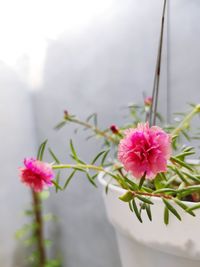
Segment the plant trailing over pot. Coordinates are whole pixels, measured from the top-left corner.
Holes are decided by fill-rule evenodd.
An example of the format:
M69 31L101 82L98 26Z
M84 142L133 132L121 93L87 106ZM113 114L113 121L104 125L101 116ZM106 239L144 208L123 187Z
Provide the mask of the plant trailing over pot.
M84 172L87 178L92 185L96 187L96 178L99 172L111 177L106 189L108 193L109 183L113 183L126 190L126 193L120 197L120 200L128 203L130 209L136 216L141 223L143 211L147 213L149 220L152 220L151 207L154 203L152 202L151 197L156 197L162 199L163 203L164 224L169 224L169 213L172 213L179 221L182 218L172 204L174 202L187 213L191 216L195 216L195 210L200 208L200 171L197 165L187 160L188 156L195 155L195 149L191 146L182 145L180 141L181 135L189 138L189 126L192 118L200 112L200 105L193 106L193 108L176 127L171 125L163 129L157 126L150 127L148 122L136 124L139 117L142 113L146 117L152 104L149 98L145 100L145 107L133 106L130 107L131 111L134 116L134 120L131 125L119 127L115 125L111 125L109 129L102 130L97 127L96 120L96 115L90 116L86 121L82 121L65 111L63 121L56 126L57 129L70 122L82 125L84 128L89 129L99 138L103 139L105 148L101 151L92 159L90 163L86 163L79 157L72 141L70 141L71 157L75 163L62 163L50 148L48 150L53 160L50 164L42 161L47 142L42 143L39 150L37 159L27 157L24 161L24 167L20 169L20 173L21 181L31 188L33 199L33 207L34 221L37 226L34 233L37 242L39 254L39 260L42 264L37 266L55 266L53 265L47 265L43 234L43 225L41 211L40 192L49 187L54 185L57 191L66 189L73 177L79 172ZM60 181L60 171L72 170L64 184ZM187 206L187 201L198 202L191 207ZM92 124L89 121L93 118L96 123ZM137 204L136 199L140 200L140 206Z
M187 160L188 156L195 155L195 149L191 146L182 145L178 143L178 139L183 131L188 131L189 124L194 115L200 113L200 105L196 105L189 114L187 114L177 127L171 126L164 130L156 126L149 127L149 123L139 123L136 128L133 122L133 128L119 127L112 125L109 129L101 130L95 125L91 124L87 121L81 121L72 115L70 115L65 112L63 121L55 128L59 128L68 122L72 122L80 124L87 128L91 129L97 136L104 138L105 149L99 152L89 164L80 159L71 139L70 144L71 156L74 161L73 165L69 163L65 164L61 163L51 149L48 150L53 159L53 163L47 163L34 159L25 159L24 163L25 167L21 171L21 176L22 182L32 188L33 192L41 191L46 187L54 185L57 190L64 190L67 186L75 174L80 171L85 173L92 185L96 186L95 179L99 172L103 172L111 177L117 185L127 190L126 194L119 199L129 203L130 207L134 209L137 215L137 207L134 206L134 200L137 198L144 202L144 206L148 207L149 212L152 203L150 199L151 196L162 198L167 214L170 210L178 219L181 219L177 212L171 207L170 200L175 202L189 214L195 216L193 210L197 209L200 205L195 205L192 209L188 209L186 204L180 201L188 201L196 202L199 200L200 184L200 173L198 166ZM53 170L63 170L72 168L72 172L63 185L58 183L59 172L54 180ZM46 141L40 146L39 153L43 155L47 143ZM118 160L114 157L107 160L109 153L110 155L112 150L115 156L117 149L118 153ZM165 213L165 223L168 223L167 218ZM169 128L174 130L169 133ZM144 105L144 111L148 107ZM137 217L141 220L140 216Z

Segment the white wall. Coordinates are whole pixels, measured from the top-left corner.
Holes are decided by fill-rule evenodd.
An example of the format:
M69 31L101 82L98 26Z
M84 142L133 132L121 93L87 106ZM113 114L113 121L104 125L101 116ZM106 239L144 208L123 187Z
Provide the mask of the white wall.
M0 147L1 182L0 199L0 249L0 266L8 267L13 266L18 267L22 267L22 262L20 258L25 257L21 245L23 245L14 239L15 233L22 225L26 221L23 216L23 212L29 205L31 200L27 189L19 183L18 168L23 165L23 160L26 155L35 155L35 144L36 144L34 123L33 118L31 100L30 96L27 91L25 84L20 81L15 72L2 63L0 63L0 123L1 127L0 134L0 138L1 142Z
M123 115L128 114L121 108L131 102L142 102L142 92L150 93L152 89L154 71L158 42L162 1L158 0L126 0L122 2L115 0L109 12L101 16L94 17L91 24L78 31L63 31L62 35L53 41L49 41L42 73L42 83L35 94L34 103L34 111L36 118L36 135L39 142L47 138L52 147L64 162L69 160L68 153L69 149L68 140L73 134L73 127L70 126L56 133L52 128L61 119L64 108L83 118L94 112L98 112L100 126L106 127L113 123L119 124L125 121ZM47 207L60 217L59 223L51 229L57 249L62 251L64 258L64 267L120 267L120 263L114 233L106 218L100 190L96 190L80 175L75 178L66 192L57 194L53 193ZM170 111L185 110L185 103L193 101L198 102L200 97L199 86L199 44L200 28L199 24L200 4L199 0L170 0L169 21L167 27L167 39L165 35L160 102L159 107L161 112L165 115L167 114L167 89L171 100L168 104ZM2 156L3 173L6 178L5 189L1 195L2 201L8 201L10 205L9 210L15 212L12 218L16 217L23 208L26 201L23 194L17 192L28 192L15 180L15 192L12 188L9 181L16 173L16 167L24 156L33 153L34 141L32 123L28 118L30 114L30 100L23 101L17 97L25 94L21 90L22 85L15 79L11 86L7 82L0 92L7 101L0 100L1 106L4 102L4 107L1 114L5 114L4 118L8 117L11 109L14 113L15 123L4 126L6 133L2 133L3 146L9 147L6 157ZM74 143L83 159L91 159L98 149L97 140L85 142L86 134L80 130L78 135L73 137ZM1 247L5 240L9 240L9 245L5 243L2 250L5 258L13 254L14 246L11 247L11 238L15 225L5 223L9 220L6 214L6 209L2 207L4 216L3 236L0 233ZM15 133L12 137L15 147L12 162L11 172L9 174L7 165L10 160L11 149L9 136L5 138L7 132ZM18 114L25 116L25 120L20 120ZM10 71L6 79L10 81ZM12 199L7 196L13 192ZM12 103L10 110L8 103Z

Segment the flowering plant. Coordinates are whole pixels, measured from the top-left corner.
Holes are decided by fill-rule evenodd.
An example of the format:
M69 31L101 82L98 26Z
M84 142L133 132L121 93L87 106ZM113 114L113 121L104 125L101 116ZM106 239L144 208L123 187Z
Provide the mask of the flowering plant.
M131 210L142 224L142 216L145 211L150 221L152 220L151 207L154 203L153 198L159 198L163 203L164 224L169 224L169 214L172 213L177 219L181 221L181 217L176 208L178 206L191 216L195 216L195 210L200 208L200 170L194 161L188 160L188 156L197 155L194 147L184 144L185 140L190 141L194 138L199 140L199 135L193 136L191 129L191 121L194 116L200 113L200 104L196 105L192 105L192 109L189 113L185 114L181 120L173 125L166 125L161 121L159 122L160 126L156 126L152 122L161 117L153 107L156 100L152 97L144 98L144 104L141 106L132 105L129 107L132 120L128 125L124 125L120 127L113 124L109 128L101 130L97 124L97 118L96 114L91 115L84 121L65 111L62 121L54 128L59 129L71 123L77 124L92 132L92 136L96 136L103 142L104 148L88 164L79 157L79 156L71 139L70 146L72 163L62 163L54 153L51 148L47 149L53 161L49 164L42 159L47 145L47 141L41 144L39 148L37 158L26 158L24 161L24 167L20 169L20 178L23 183L31 188L33 197L33 209L37 226L35 233L38 245L39 255L39 261L44 264L38 266L58 267L61 266L56 260L47 262L42 229L42 221L40 192L49 187L55 186L56 191L65 190L74 176L79 172L85 173L86 177L91 184L96 187L96 177L100 172L111 179L107 182L106 192L108 192L110 182L126 190L125 194L120 196L120 200L128 203ZM60 172L72 170L64 182L60 181ZM187 204L188 201L195 202L192 206Z
M198 164L194 164L194 161L188 160L188 156L197 155L194 147L185 144L184 138L189 142L194 138L199 140L199 136L193 136L191 129L191 121L194 116L200 113L200 104L196 105L192 105L192 110L186 114L179 114L184 115L180 122L170 125L166 125L157 111L160 73L165 9L166 1L164 1L163 13L161 27L161 33L152 96L145 98L143 106L133 105L129 106L131 117L130 124L119 127L113 124L108 128L102 130L98 127L96 114L93 114L84 121L66 111L61 122L56 126L56 130L62 128L69 123L77 124L85 129L89 129L92 133L92 137L96 136L103 142L104 148L88 164L79 157L79 156L71 139L70 146L72 163L62 163L50 147L48 151L52 158L52 163L43 162L43 155L47 145L47 141L41 144L39 148L37 158L26 158L24 161L24 167L20 169L20 177L22 182L26 185L31 188L33 196L33 208L37 225L35 234L37 239L40 267L60 266L57 261L47 261L46 256L42 228L41 205L40 192L51 186L55 186L56 191L65 190L74 176L79 172L85 173L86 177L91 184L96 187L96 178L99 173L103 173L105 176L110 177L106 187L106 192L108 192L110 182L126 190L126 193L120 197L120 200L128 203L130 211L134 213L138 220L142 223L142 216L145 211L150 221L152 221L151 207L153 204L153 198L159 198L163 203L164 224L168 225L169 221L169 214L172 213L177 219L181 221L181 217L176 208L178 206L185 211L188 215L195 216L195 210L200 208L200 171ZM60 181L60 171L71 170L67 178L64 182ZM194 202L194 205L188 205L188 202ZM161 121L157 124L158 119Z
M56 127L57 130L69 123L73 123L81 125L85 128L90 129L95 135L103 139L105 148L94 157L89 164L80 159L72 141L70 141L71 157L75 163L61 163L53 151L49 148L49 152L53 160L50 164L42 161L47 142L42 143L39 149L38 155L38 159L29 158L25 159L24 163L25 167L20 169L20 173L21 181L27 185L35 192L40 192L45 188L54 185L57 191L65 189L77 172L84 172L87 178L92 185L96 187L95 179L100 171L111 178L108 184L114 181L115 184L127 190L126 194L120 197L121 200L129 203L130 209L135 212L138 219L142 222L142 210L146 210L151 221L151 205L154 205L150 197L157 197L162 199L165 210L164 215L164 223L169 224L169 212L173 213L181 221L181 217L171 204L172 200L190 215L195 216L194 210L200 207L200 203L189 208L186 201L199 202L200 198L200 171L197 165L187 159L188 156L195 155L195 151L194 147L183 144L180 137L190 139L194 137L190 135L190 122L194 115L200 113L200 105L195 105L190 113L187 114L178 125L163 126L163 128L156 126L150 126L149 122L142 122L138 123L138 119L143 113L146 118L153 103L148 97L148 102L146 98L143 107L130 106L132 114L134 109L134 120L131 125L119 127L112 125L108 129L102 130L97 127L97 125L89 122L93 119L96 123L96 115L90 116L86 121L82 121L65 111L63 119ZM72 171L64 183L59 182L60 170L72 169ZM137 207L135 200L136 198L143 202L142 207Z

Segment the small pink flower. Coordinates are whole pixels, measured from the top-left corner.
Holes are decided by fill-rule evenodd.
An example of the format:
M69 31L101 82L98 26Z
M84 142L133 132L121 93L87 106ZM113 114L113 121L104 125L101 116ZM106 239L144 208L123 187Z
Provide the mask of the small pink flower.
M151 106L153 101L152 97L148 96L150 97L146 97L144 100L144 104L147 106Z
M26 158L24 161L25 168L20 168L20 177L22 182L33 189L35 192L39 192L43 190L43 189L53 185L52 182L54 175L51 165L35 159L31 158Z
M125 131L125 137L120 142L118 152L118 158L122 163L127 171L130 171L135 178L141 178L146 171L146 178L151 179L155 177L157 173L162 172L166 172L167 168L167 161L170 157L171 153L171 139L170 135L165 132L160 128L156 126L150 128L148 122L144 124L138 124L137 128L133 129L129 129Z

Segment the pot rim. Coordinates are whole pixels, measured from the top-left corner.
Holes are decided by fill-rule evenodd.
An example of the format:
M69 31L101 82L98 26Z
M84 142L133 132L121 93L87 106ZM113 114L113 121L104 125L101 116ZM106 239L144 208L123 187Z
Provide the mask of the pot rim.
M122 195L126 193L127 191L127 190L110 183L108 185L108 182L103 178L107 175L104 174L106 173L100 172L98 176L98 180L101 185L105 187L108 186L109 189L114 192L120 193ZM200 202L180 201L182 202L188 206L190 207L196 205L200 203ZM153 196L150 198L156 202L160 202L161 201L160 197L155 197Z

